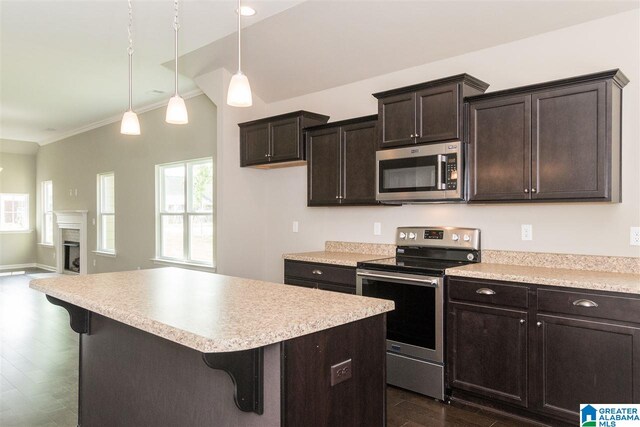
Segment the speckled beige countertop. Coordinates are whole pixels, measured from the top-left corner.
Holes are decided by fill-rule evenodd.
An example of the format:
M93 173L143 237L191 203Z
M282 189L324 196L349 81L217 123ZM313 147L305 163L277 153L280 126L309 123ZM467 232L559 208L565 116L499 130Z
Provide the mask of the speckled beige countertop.
M387 244L363 243L349 242L327 241L325 244L325 250L321 251L283 254L283 259L288 260L311 262L356 267L358 262L370 261L372 260L395 256L395 245Z
M551 286L569 287L585 289L640 294L640 274L634 273L623 273L596 271L577 269L557 268L488 263L485 262L458 267L446 269L446 275L453 276L526 283Z
M391 301L239 278L175 268L158 269L74 276L64 276L30 281L31 288L112 319L199 351L208 353L245 350L260 347L344 324L393 310L395 304Z

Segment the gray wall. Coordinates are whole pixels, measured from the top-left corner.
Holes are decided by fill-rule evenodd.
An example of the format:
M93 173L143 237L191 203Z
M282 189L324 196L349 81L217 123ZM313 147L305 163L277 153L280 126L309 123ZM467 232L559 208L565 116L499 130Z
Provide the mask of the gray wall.
M0 267L27 264L32 264L36 262L36 156L32 154L20 154L0 152L0 166L2 170L0 174L0 193L29 193L30 225L31 231L27 232L0 233ZM26 146L30 143L21 143ZM0 147L4 147L4 141Z
M155 255L155 165L169 162L206 157L215 157L216 137L216 107L206 96L200 95L186 101L189 114L189 125L169 125L164 122L165 108L160 108L139 115L141 136L126 136L119 133L119 122L108 125L41 147L37 157L37 182L53 180L53 210L88 210L88 251L96 250L96 173L115 171L116 235L116 257L108 257L88 252L88 272L93 273L154 267L151 260ZM39 246L37 252L38 263L55 266L54 248ZM38 224L38 237L42 230Z

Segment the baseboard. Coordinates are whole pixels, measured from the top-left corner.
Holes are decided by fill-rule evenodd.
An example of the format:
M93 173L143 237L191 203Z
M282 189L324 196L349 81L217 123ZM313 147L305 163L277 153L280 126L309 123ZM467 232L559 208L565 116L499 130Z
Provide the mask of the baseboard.
M56 267L42 264L37 263L35 265L37 268L53 272L56 272Z
M36 267L36 263L28 263L24 264L4 265L0 265L0 271L11 270L21 269L28 268L32 268Z

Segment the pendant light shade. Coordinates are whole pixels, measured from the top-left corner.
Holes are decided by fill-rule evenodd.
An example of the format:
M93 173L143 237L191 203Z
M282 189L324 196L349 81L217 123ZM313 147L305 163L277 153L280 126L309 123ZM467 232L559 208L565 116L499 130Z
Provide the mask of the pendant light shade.
M251 88L247 76L242 73L241 68L241 22L242 12L241 1L238 0L237 14L238 16L238 71L233 75L228 89L227 100L228 105L236 107L248 107L252 106L252 99Z
M184 99L178 95L174 95L174 96L170 98L167 108L166 115L166 122L172 124L188 124L188 114L185 103Z
M131 0L128 0L129 17L128 28L128 37L129 45L127 50L128 54L129 97L129 108L123 115L121 123L121 134L130 135L140 135L140 127L137 114L132 109L132 67L133 43L131 34L132 22L132 7Z
M138 117L134 111L129 110L124 113L121 123L121 128L120 133L127 135L140 135L140 127Z
M250 84L248 78L239 70L237 73L233 75L229 86L227 97L227 104L236 107L248 107L252 105L252 96Z
M175 38L175 91L174 96L170 98L167 108L165 121L170 124L188 124L188 114L184 100L179 94L178 87L178 33L179 29L178 0L174 0L174 25L173 23Z

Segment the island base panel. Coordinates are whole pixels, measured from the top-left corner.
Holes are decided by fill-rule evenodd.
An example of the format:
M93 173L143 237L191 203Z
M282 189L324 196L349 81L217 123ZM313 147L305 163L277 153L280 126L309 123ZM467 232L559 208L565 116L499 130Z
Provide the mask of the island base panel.
M234 385L227 372L212 369L203 362L202 353L99 315L91 313L91 334L81 336L79 427L170 426L277 426L281 424L280 405L280 368L281 360L279 343L264 348L264 415L239 411L234 402Z

